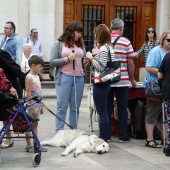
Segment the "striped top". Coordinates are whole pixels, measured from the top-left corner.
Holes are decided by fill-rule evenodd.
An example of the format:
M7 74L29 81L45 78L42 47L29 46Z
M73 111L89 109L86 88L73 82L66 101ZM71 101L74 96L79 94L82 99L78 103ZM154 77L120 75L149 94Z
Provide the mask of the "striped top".
M116 43L114 47L115 60L120 60L121 64L121 76L120 81L111 85L111 87L127 87L131 86L131 84L129 80L128 69L128 62L127 64L128 59L132 59L136 58L136 56L130 41L126 38L124 37L120 37L118 41ZM113 43L115 39L119 36L118 32L114 31L111 34L111 42Z
M146 55L145 56L145 61L144 59L145 64L148 56L148 52L149 53L151 49L158 45L158 40L156 40L155 44L151 41L150 43L146 42L144 43L139 51L135 52L136 53L136 57L138 57L142 54Z
M99 53L96 54L94 58L95 58L96 62L95 61L93 65L96 70L100 72L104 70L107 64L107 61L109 61L108 51L108 47L110 49L111 59L113 62L114 60L114 52L112 47L107 44L106 44L102 46L101 46L99 50Z

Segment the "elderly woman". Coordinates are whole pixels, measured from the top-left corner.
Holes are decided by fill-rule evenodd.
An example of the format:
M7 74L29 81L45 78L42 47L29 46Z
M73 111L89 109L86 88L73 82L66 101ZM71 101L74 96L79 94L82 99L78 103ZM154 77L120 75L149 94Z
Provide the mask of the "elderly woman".
M1 93L0 98L0 110L1 108L0 115L0 120L5 120L9 117L9 113L6 113L6 109L12 105L16 104L14 99L5 99L5 98ZM12 85L8 79L7 78L3 71L4 70L0 68L0 85L1 89L3 89L5 91L9 91L11 95L16 96L14 95L18 95L17 94L16 90L12 87ZM7 134L7 138L5 142L3 142L0 144L0 148L12 147L14 142L10 140L11 134L9 131ZM4 121L3 121L4 123L6 122Z
M25 73L29 71L30 69L29 64L28 66L28 61L29 59L32 55L32 45L27 43L26 42L23 46L22 60L21 65L21 71Z
M147 73L146 74L146 78L148 82L153 82L158 83L158 77L157 75L162 61L165 55L169 52L170 52L170 31L165 31L160 38L159 45L153 48L150 52L147 59L146 64L146 69ZM162 133L162 116L161 109L162 111L161 102L162 101L158 102L152 101L148 99L147 100L147 112L145 118L145 124L147 136L147 140L146 141L145 146L155 148L162 148L162 145L159 145L153 138L153 131L156 121L157 123L157 119Z
M0 49L0 68L4 70L3 71L5 74L8 80L11 82L12 86L13 87L17 90L17 94L21 95L19 96L21 99L22 95L22 89L26 88L25 87L25 75L21 70L20 66L12 59L11 58L9 54L5 51ZM16 104L16 101L13 99L9 99L7 100L0 101L0 121L1 121L5 122L9 116L9 113L5 110ZM0 148L6 148L11 147L13 146L13 142L11 139L11 134L9 131L6 136L7 138L5 141L0 144ZM11 93L15 95L16 94L14 90L14 89L11 88Z

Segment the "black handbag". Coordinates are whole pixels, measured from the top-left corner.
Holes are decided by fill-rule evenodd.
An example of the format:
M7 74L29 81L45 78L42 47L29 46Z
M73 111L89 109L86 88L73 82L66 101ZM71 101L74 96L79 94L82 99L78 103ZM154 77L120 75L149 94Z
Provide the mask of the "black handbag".
M120 81L120 61L116 61L108 63L106 68L101 72L99 72L95 70L93 80L94 84L110 84L115 83Z
M147 81L145 90L146 96L147 99L152 101L159 102L161 101L161 90L159 84L154 82L148 82Z

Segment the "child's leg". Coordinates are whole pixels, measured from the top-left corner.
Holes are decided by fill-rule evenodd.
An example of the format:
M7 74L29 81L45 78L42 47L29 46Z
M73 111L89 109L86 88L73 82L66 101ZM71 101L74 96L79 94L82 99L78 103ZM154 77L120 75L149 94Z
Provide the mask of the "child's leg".
M25 148L25 152L30 152L31 147L32 148L30 136L30 132L29 132L25 134L26 140L26 144L27 146Z
M38 139L38 121L37 121L32 124L32 125L35 132L37 136ZM41 148L41 152L47 152L47 149L42 147ZM33 142L36 143L35 137L34 139L33 137ZM34 147L34 149L35 149L35 148Z
M32 124L32 125L38 139L38 121L37 121L33 123ZM33 143L37 142L36 141L34 137L33 139Z
M28 148L31 147L31 141L30 136L30 132L29 132L25 134L26 138L26 143Z

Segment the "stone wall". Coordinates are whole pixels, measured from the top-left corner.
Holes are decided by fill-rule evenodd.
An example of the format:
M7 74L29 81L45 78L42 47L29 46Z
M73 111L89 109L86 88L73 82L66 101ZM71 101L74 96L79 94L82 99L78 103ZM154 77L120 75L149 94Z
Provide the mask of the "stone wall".
M37 28L39 33L39 37L41 40L43 44L45 53L43 57L44 61L49 61L50 59L50 55L49 57L51 47L56 38L62 33L63 29L63 0L10 0L0 0L0 40L3 38L4 34L3 35L4 30L3 28L5 24L6 21L12 21L15 23L16 27L16 31L22 39L30 34L30 30L33 28Z
M170 9L169 11L170 7L170 0L157 0L157 8L156 23L156 27L158 39L164 31L169 30L170 30Z

